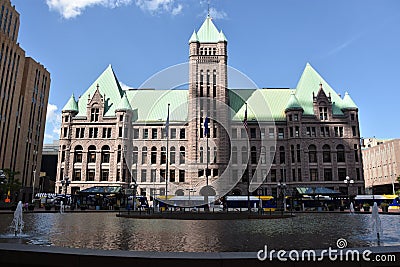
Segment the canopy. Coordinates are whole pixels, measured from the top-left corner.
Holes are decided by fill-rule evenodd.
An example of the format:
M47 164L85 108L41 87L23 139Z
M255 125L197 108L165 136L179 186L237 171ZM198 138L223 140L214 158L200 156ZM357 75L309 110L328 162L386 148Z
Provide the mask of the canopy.
M89 195L92 194L100 194L104 195L115 194L121 194L122 192L122 187L118 186L97 186L89 188L79 191L78 195L79 194Z

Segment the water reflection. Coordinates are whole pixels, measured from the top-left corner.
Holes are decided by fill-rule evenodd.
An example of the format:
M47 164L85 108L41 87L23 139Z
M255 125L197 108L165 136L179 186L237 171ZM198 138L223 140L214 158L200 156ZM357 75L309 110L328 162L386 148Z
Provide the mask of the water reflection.
M9 225L12 220L12 215L0 215L0 242L13 242L52 246L61 246L65 247L149 251L184 251L188 252L243 251L256 251L262 248L267 244L270 249L303 249L336 247L336 239L345 238L348 242L348 247L355 247L376 246L376 238L372 232L370 215L330 214L301 214L289 219L259 220L218 221L162 220L145 220L117 218L113 213L69 213L63 214L43 213L24 214L25 225L24 236L20 239L10 238ZM400 216L381 215L382 224L384 231L380 245L400 245Z

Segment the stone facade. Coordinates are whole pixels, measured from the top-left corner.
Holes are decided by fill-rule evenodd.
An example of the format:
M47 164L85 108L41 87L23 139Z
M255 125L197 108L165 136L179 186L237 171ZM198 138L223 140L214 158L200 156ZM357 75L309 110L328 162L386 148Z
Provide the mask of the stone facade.
M38 187L39 179L34 179L34 172L36 169L38 175L41 163L41 154L44 135L46 112L50 86L50 75L44 66L29 57L25 57L25 52L19 45L17 41L19 28L19 14L9 0L0 0L0 9L0 61L1 77L0 90L1 94L0 107L0 169L8 169L20 173L14 177L22 183L22 193L19 197L26 201L30 199L34 180L35 180L35 187Z
M381 140L377 141L373 138L369 138L366 148L362 150L364 162L364 168L365 186L369 193L380 194L394 194L400 187L397 179L400 175L400 139L388 140L383 141Z
M121 90L112 68L108 68L77 101L72 96L63 111L56 191L63 192L62 180L68 177L71 183L66 189L69 194L94 186L107 185L128 187L137 181L139 193L145 195L164 195L167 186L169 195L187 195L189 190L196 188L196 195L208 183L212 184L224 194L246 195L250 184L252 194L277 195L277 182L286 183L291 194L298 187L326 187L352 195L363 193L364 187L362 158L360 144L358 109L348 94L342 99L308 63L296 89L228 89L227 41L222 31L218 31L208 16L199 31L194 32L189 42L189 88L185 90L175 90L169 91L142 89ZM355 181L350 187L344 183L347 175ZM230 180L233 184L217 184L222 178ZM208 139L205 130L205 119L208 118ZM184 113L175 111L184 104ZM171 120L166 109L171 109ZM247 129L243 123L245 119L247 123Z

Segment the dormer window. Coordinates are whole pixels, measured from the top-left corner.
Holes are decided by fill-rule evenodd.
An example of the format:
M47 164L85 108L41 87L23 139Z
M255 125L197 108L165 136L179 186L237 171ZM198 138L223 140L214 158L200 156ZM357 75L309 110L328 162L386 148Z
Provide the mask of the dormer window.
M99 119L99 108L92 108L91 111L91 119L92 123L94 121L98 121Z
M328 108L326 107L319 107L319 116L321 121L329 120L328 119Z

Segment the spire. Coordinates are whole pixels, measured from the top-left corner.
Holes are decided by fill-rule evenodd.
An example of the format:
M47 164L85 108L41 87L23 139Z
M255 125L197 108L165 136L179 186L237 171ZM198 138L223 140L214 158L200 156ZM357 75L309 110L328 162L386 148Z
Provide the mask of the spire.
M208 14L207 17L200 28L197 33L198 39L199 42L204 43L216 43L219 41L220 37L220 33L212 21L211 17Z
M344 97L343 100L342 109L358 109L358 107L357 106L348 93L349 92L346 92Z
M116 105L115 111L125 111L132 110L132 108L127 97L126 93L125 91L120 101L117 106Z
M292 89L290 97L285 109L285 112L291 110L303 110L303 109L295 95L294 89L293 91Z
M194 30L192 35L189 41L189 43L195 42L199 42L199 41L196 31Z
M62 110L64 112L78 112L78 104L75 99L74 94L72 94L72 95L68 101L67 103Z
M227 42L226 36L224 34L222 30L221 30L219 34L219 38L218 41L221 42Z

